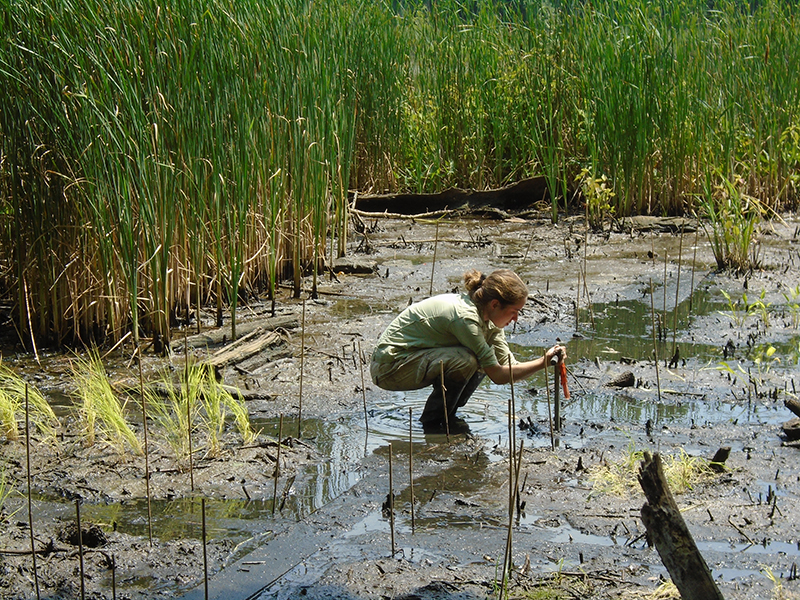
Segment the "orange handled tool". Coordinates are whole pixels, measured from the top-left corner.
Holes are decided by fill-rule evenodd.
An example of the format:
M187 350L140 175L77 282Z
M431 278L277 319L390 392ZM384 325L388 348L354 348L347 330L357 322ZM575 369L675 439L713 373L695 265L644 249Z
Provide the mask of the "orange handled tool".
M560 363L560 378L564 396L564 399L569 399L570 395L567 382L567 371L565 363L564 364L563 359Z

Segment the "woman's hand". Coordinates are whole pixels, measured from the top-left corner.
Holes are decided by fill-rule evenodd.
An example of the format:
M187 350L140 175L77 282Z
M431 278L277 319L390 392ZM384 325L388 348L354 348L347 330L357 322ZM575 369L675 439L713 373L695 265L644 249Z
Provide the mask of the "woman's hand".
M565 362L567 355L567 351L565 346L559 345L557 344L546 351L546 360L548 364L553 364L553 358L557 357L556 363Z

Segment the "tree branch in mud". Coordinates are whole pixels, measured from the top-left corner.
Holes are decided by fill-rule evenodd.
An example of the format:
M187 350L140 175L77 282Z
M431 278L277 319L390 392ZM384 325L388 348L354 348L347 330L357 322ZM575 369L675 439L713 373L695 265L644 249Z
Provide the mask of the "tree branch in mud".
M641 510L642 519L647 530L649 542L655 546L683 600L724 600L714 581L710 571L698 549L683 519L665 478L659 453L652 455L645 451L644 459L640 465L638 479L647 499Z

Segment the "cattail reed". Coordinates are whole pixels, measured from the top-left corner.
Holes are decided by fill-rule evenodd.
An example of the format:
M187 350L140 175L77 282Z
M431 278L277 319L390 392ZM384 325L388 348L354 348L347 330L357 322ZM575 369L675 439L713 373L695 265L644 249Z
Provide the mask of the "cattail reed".
M0 231L0 262L16 266L7 273L7 296L17 298L13 316L22 339L33 351L44 342L69 343L93 338L95 322L115 341L130 331L170 341L170 315L204 298L228 309L234 338L242 297L267 290L274 305L277 279L291 269L298 297L302 270L311 271L315 286L327 235L340 256L346 251L350 189L435 192L452 187L486 189L523 177L534 163L542 168L553 222L567 203L573 165L590 161L593 174L606 176L617 193L608 200L615 216L693 212L706 180L722 185L722 173L749 172L737 192L759 199L770 210L797 207L797 192L788 185L797 162L784 159L800 114L795 57L800 55L800 10L795 3L762 3L745 12L734 2L714 7L686 3L664 12L660 4L595 2L590 12L559 5L551 11L521 11L506 4L471 12L454 0L444 0L423 8L404 6L401 19L389 3L314 3L200 0L122 5L77 0L45 4L19 3L3 9L2 22L16 35L0 42L0 117L2 205L14 217ZM770 48L756 61L752 49ZM519 89L538 90L520 97Z

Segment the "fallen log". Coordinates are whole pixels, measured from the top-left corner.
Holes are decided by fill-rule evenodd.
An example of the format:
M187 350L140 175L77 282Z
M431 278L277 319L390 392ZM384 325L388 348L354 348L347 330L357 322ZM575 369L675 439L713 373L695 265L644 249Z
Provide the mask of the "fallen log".
M663 562L683 600L724 600L713 579L710 570L699 552L670 490L664 474L659 453L651 455L646 451L639 470L638 479L647 499L641 510L642 519L648 533L648 542L655 546Z
M800 417L800 401L793 399L786 399L784 402L785 407L792 411L797 417Z
M231 327L222 327L190 336L184 340L184 338L178 338L173 341L171 346L173 351L183 351L185 342L189 348L210 348L224 344L231 340ZM269 317L237 324L237 334L240 339L256 330L269 331L280 329L293 329L299 326L298 318L293 315L281 315L283 316Z
M265 331L258 329L217 351L207 358L205 362L217 369L246 360L266 350L285 344L285 338L275 331Z

